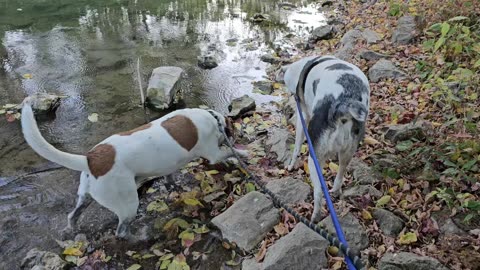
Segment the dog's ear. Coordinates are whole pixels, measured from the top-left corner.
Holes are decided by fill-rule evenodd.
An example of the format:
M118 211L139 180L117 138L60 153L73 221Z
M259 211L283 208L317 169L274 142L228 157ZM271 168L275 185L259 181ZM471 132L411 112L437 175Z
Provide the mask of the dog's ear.
M232 138L234 134L234 129L233 122L230 117L226 116L224 117L226 126L225 127L225 131L226 135L230 138Z

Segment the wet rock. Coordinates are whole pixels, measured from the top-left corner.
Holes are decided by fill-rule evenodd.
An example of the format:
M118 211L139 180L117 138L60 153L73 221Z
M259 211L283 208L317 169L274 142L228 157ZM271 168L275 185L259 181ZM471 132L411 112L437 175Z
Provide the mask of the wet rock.
M238 118L240 117L247 112L255 109L256 105L254 100L250 97L248 95L244 95L244 96L237 98L233 99L231 103L228 108L229 112L229 116L233 118Z
M391 61L383 59L380 59L377 63L370 68L368 74L371 81L372 82L378 82L383 79L403 79L407 77L407 74L401 70L396 67Z
M267 183L266 187L281 198L282 198L283 202L291 204L295 204L300 202L304 202L307 198L310 192L310 186L302 181L294 179L289 177L290 178L285 178L276 180L272 180Z
M425 135L426 125L423 121L419 121L412 123L399 125L395 125L389 126L387 131L385 132L384 137L385 139L395 143L399 141L402 141L414 138L420 140L425 139Z
M329 25L323 25L325 26L321 26L314 29L311 34L309 40L311 42L316 42L320 40L324 40L332 38L333 36L334 31L333 26Z
M373 185L381 181L381 179L377 172L371 168L364 162L359 159L355 158L353 159L352 159L347 168L347 170L352 171L353 176L355 184L368 185Z
M270 20L270 15L266 14L257 13L253 15L250 19L252 22L259 23Z
M387 235L395 237L400 233L404 226L404 223L401 218L400 218L388 210L378 208L373 211L373 216L378 223L382 231Z
M197 57L198 62L198 66L203 69L212 69L218 66L217 59L213 53L210 52L203 55Z
M61 259L58 255L51 252L42 251L35 248L29 251L26 256L21 263L21 269L38 269L59 270L63 270L67 266L67 262Z
M346 215L338 217L340 223L350 248L356 253L359 254L360 251L368 247L369 243L368 237L365 230L356 218L351 213L347 213ZM326 227L326 229L330 232L335 235L336 235L332 220L331 220L330 215L320 222Z
M279 221L280 215L278 209L274 208L273 204L267 196L259 192L252 191L236 202L223 213L213 219L212 223L220 229L224 238L231 242L235 242L239 247L248 251L253 249Z
M269 136L266 142L267 146L270 146L270 151L276 154L278 162L283 162L285 166L289 161L291 157L290 145L294 143L294 137L287 129L281 128L276 128L269 131Z
M372 51L370 50L365 50L361 52L360 52L359 56L364 59L368 61L377 61L381 59L382 59L390 58L390 56Z
M170 66L165 66L163 67L159 67L154 69L150 78L147 90L147 100L148 104L157 109L167 109L172 104L179 89L176 85L178 81L183 73L183 69L178 67Z
M277 5L281 8L287 7L288 8L296 8L296 5L292 3L286 2L281 2Z
M401 252L399 253L388 253L383 256L380 260L378 266L378 270L405 270L409 269L428 270L449 270L444 266L437 260L433 258L425 256L420 256L416 254L407 252Z
M31 103L30 103L35 114L37 115L41 115L45 114L54 113L60 104L61 98L61 97L53 94L45 93L37 93L28 97ZM14 108L18 111L22 110L21 109L21 104Z
M404 45L412 43L419 35L423 29L424 22L423 18L416 16L404 16L399 19L397 26L392 35L392 43L399 45Z
M298 223L290 233L277 241L268 250L261 269L270 270L304 269L323 269L327 267L328 261L324 251L329 247L329 242L310 229L302 223Z
M375 198L379 198L384 194L378 190L374 187L369 185L356 185L358 186L354 186L347 189L341 194L341 198L345 200L349 200L351 201L368 193L371 197Z
M254 89L253 91L255 92L259 92L263 94L270 94L272 93L274 89L271 81L257 81L253 83Z
M275 56L270 54L265 54L260 57L261 61L272 64L277 64L282 62L280 57Z
M354 48L357 42L361 39L362 39L362 33L359 29L354 29L349 31L344 35L340 41L341 46L337 52L336 51L335 56L341 59L346 61L350 61L353 56L354 50Z
M380 39L381 41L381 37L379 34L372 30L367 28L362 33L362 37L366 40L368 44L372 44L377 43Z

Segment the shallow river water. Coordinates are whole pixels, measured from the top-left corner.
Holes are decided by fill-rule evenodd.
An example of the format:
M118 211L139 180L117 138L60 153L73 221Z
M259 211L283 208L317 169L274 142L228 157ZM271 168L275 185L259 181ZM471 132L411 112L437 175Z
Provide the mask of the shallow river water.
M67 152L83 153L110 134L133 128L144 123L143 111L138 106L140 100L136 72L136 61L140 57L142 82L145 88L152 69L159 66L179 66L185 70L185 75L180 84L187 108L205 105L225 113L231 100L245 94L251 95L259 103L275 100L273 96L252 93L252 82L265 79L267 64L260 61L260 55L267 53L288 34L303 36L311 29L325 23L325 19L311 1L289 1L300 7L292 10L281 8L278 0L103 0L0 0L0 104L20 103L25 96L38 92L47 92L66 96L57 111L55 119L46 120L39 123L42 134L55 146ZM54 244L55 233L66 225L66 214L73 208L79 173L61 168L37 156L24 141L18 121L10 123L0 114L0 269L12 269L30 248L38 246L47 249ZM218 67L210 70L199 69L196 57L212 47L221 57ZM271 14L273 22L260 25L250 22L249 18L256 12ZM86 119L92 113L98 113L99 121L93 124Z

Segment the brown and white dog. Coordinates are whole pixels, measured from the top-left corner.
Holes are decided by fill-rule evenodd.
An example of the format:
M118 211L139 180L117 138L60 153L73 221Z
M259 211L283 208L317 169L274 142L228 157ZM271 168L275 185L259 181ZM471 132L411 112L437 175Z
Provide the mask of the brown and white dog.
M85 155L72 154L60 151L47 142L40 133L33 114L29 99L24 100L21 121L23 133L28 144L41 156L53 162L74 170L81 171L78 199L75 209L68 215L68 224L67 229L73 230L76 222L84 207L85 199L88 194L99 203L113 212L118 216L119 221L116 233L117 237L125 237L129 234L128 226L136 215L139 202L135 177L166 176L178 170L195 158L207 158L212 165L233 156L232 150L219 147L227 140L220 129L221 127L228 135L232 128L221 114L213 110L193 109L183 109L172 112L159 119L135 129L110 136L98 144ZM247 157L247 151L235 149L236 153L243 157Z

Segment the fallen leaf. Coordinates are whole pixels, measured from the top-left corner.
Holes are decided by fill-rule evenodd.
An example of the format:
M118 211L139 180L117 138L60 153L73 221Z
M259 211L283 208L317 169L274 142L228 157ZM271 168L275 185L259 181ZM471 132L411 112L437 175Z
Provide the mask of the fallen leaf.
M138 264L135 264L131 265L131 266L126 269L128 270L136 270L141 269L142 266Z
M367 210L363 209L362 212L362 218L366 220L371 220L372 218L372 217L371 213Z
M408 232L408 233L400 235L400 237L398 241L399 244L406 245L417 242L417 237L415 233L413 232Z
M369 136L366 136L364 140L364 143L368 145L375 145L380 143L379 141Z
M339 166L336 164L332 162L331 161L328 165L328 166L330 169L331 170L334 172L338 172Z
M64 255L77 256L82 256L83 254L83 252L77 247L68 247L70 248L66 248L63 252Z
M93 113L88 116L88 120L91 122L97 122L98 120L98 115L97 113Z
M25 75L24 73L22 77L26 79L32 79L33 77L33 75L29 73L26 73Z
M284 224L285 223L279 223L278 225L274 226L274 228L275 232L279 234L280 236L284 236L284 235L288 234L289 230L288 229Z
M169 210L168 206L164 201L160 200L158 201L154 201L150 203L147 207L147 211L149 212L153 211L160 212L164 212Z
M383 206L390 202L391 198L391 196L390 195L386 195L382 197L377 201L376 206L379 207Z
M199 205L203 207L203 205L198 199L192 198L187 198L182 201L187 205L194 206L195 206Z

